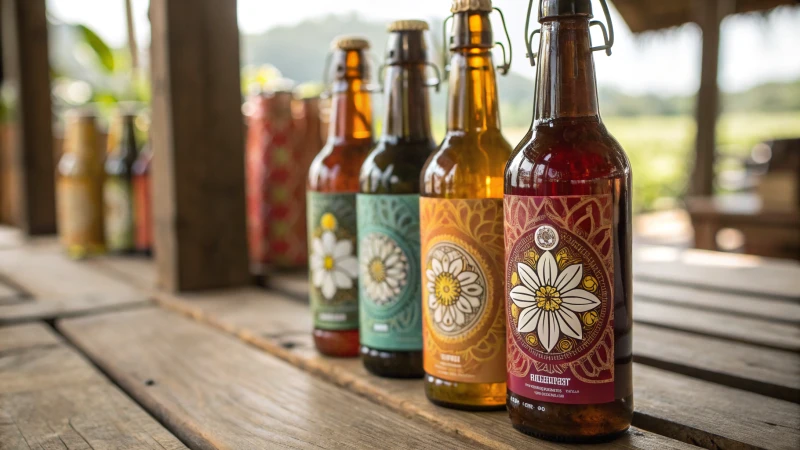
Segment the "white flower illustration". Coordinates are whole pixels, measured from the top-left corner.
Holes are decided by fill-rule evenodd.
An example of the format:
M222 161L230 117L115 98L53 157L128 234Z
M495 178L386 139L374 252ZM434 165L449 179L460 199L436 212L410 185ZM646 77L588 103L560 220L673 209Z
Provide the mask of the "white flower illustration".
M372 301L379 305L384 305L389 303L397 297L407 282L408 276L408 262L406 256L394 240L383 234L373 233L362 240L360 245L361 253L361 275L367 295Z
M479 274L465 269L463 259L455 252L451 252L440 259L434 256L431 260L431 268L426 271L427 276L428 304L433 313L433 319L442 329L449 332L462 327L467 323L467 315L477 313L481 305L481 297L484 292L484 288L479 282Z
M513 288L510 293L511 300L520 308L517 330L521 333L536 331L540 341L548 352L555 346L561 333L577 339L582 339L582 324L576 313L589 311L600 305L600 301L594 294L579 288L583 275L583 264L570 265L560 273L556 260L549 251L545 251L539 258L536 270L523 263L518 263L518 274L521 284Z
M357 259L353 254L353 246L351 241L345 239L337 241L333 231L325 231L320 238L315 238L312 243L311 267L312 273L312 281L315 287L320 288L323 295L327 300L331 300L339 289L351 289L358 274L358 264Z

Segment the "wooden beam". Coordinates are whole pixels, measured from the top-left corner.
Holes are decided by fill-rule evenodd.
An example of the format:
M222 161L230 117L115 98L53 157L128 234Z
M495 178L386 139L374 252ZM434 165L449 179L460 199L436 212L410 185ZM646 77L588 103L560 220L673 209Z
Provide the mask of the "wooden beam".
M155 235L155 251L161 286L172 291L200 290L247 284L250 280L248 269L245 216L243 140L239 69L239 39L235 0L151 0L152 42L151 46L153 98L152 127Z
M694 169L691 184L691 193L696 196L709 196L713 194L714 178L714 166L716 146L716 126L719 113L719 95L718 78L721 23L725 16L735 11L735 0L707 0L694 3L696 20L702 31L702 54L700 86L696 99L696 116L697 128Z
M12 113L13 121L10 127L13 168L17 175L19 205L17 223L27 235L53 234L56 230L54 168L50 74L48 55L48 39L45 0L2 0L2 37L4 78L15 94L16 105Z

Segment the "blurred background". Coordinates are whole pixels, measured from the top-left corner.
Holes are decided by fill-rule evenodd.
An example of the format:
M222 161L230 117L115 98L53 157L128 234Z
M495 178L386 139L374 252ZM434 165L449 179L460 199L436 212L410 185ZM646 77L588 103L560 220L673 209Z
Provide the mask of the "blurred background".
M800 9L794 1L739 2L721 23L718 42L719 64L716 78L720 92L711 191L693 188L692 179L696 157L698 91L701 85L704 32L690 20L694 1L638 2L612 1L611 16L615 26L616 42L612 56L595 54L602 116L611 132L622 143L633 165L637 241L800 259L800 184L797 179L800 166L800 58ZM291 2L238 0L241 53L241 75L243 114L252 114L245 102L250 94L301 85L301 95L314 96L320 92L324 60L331 40L339 34L363 34L371 40L376 61L381 60L388 22L398 18L420 18L431 22L429 37L437 63L441 64L442 22L447 15L450 1L408 0L376 8L374 0L306 0ZM47 0L53 106L58 142L62 116L68 109L91 103L97 107L101 131L106 128L119 102L135 101L144 105L136 123L138 137L146 143L149 124L146 112L150 100L149 63L150 24L148 16L149 0ZM516 144L530 125L535 72L524 56L523 34L527 2L516 0L495 0L494 4L504 10L515 53L511 73L499 80L504 132L509 141ZM446 88L434 96L434 128L437 140L444 135ZM2 220L13 224L13 188L5 189ZM5 122L14 106L13 93L4 88L2 117ZM377 132L382 122L381 96L375 95ZM11 175L6 168L1 179L8 188ZM495 25L496 39L501 40L499 20ZM736 14L742 7L750 13Z

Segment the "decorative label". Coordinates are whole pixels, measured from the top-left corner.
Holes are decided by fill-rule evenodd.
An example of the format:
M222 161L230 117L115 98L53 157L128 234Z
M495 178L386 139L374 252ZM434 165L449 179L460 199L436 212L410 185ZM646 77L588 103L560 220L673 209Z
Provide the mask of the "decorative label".
M63 178L59 180L57 193L58 203L58 227L62 243L67 247L94 245L102 245L104 241L103 231L102 200L100 187L83 178Z
M360 340L363 345L382 350L418 351L422 349L419 265L420 228L419 223L419 195L377 195L359 194L357 199L358 209L359 260L360 272L359 280Z
M112 251L119 250L119 251L132 249L134 245L133 201L130 183L117 177L108 177L105 182L103 191L105 214L105 236L108 249Z
M310 293L310 302L315 328L333 330L349 330L358 328L358 283L356 195L352 193L330 193L308 192L307 196L308 212L307 216L308 224L309 260L311 280Z
M446 380L475 383L502 383L506 378L505 323L503 300L503 205L501 199L436 199L423 197L420 201L423 324L424 368L427 373Z
M613 204L611 195L538 197L505 195L506 288L507 293L506 310L507 319L508 389L515 394L543 402L571 404L596 404L614 401L613 254Z

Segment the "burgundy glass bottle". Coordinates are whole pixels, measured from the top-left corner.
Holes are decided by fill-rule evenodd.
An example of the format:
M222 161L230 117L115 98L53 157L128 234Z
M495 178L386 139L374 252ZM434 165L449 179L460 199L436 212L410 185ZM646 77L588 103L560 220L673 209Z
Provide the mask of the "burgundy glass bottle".
M508 343L508 406L513 426L524 433L551 440L578 442L605 441L626 432L633 416L631 364L632 295L631 290L631 166L622 148L604 126L599 113L592 50L609 49L614 35L601 48L592 48L589 30L592 14L590 0L542 0L539 12L541 30L534 118L531 130L516 149L507 166L505 178L506 303Z

